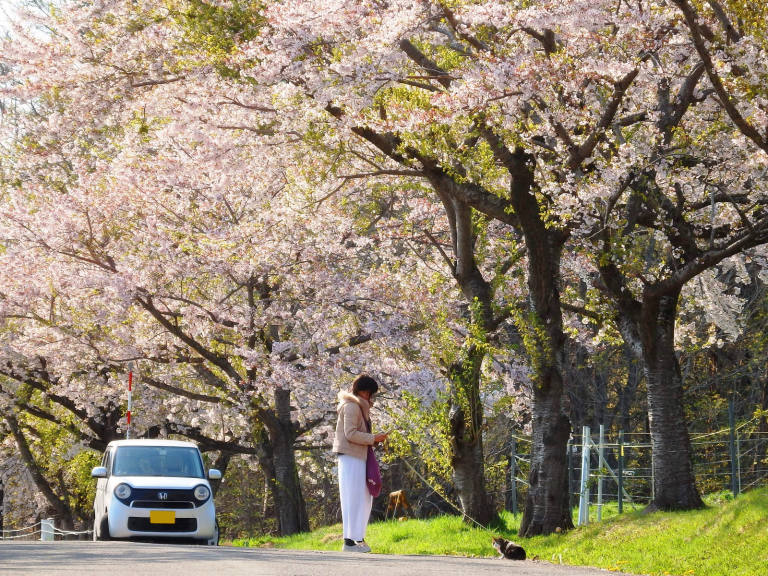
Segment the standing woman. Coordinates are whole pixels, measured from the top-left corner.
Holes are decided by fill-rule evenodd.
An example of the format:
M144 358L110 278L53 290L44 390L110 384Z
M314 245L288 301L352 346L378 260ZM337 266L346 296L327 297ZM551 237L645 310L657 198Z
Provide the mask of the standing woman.
M370 552L370 548L364 540L373 500L366 483L366 466L368 447L386 439L388 433L372 434L369 414L373 399L379 387L375 379L363 373L355 379L351 388L351 392L341 391L338 396L339 402L337 409L338 415L333 451L338 455L338 470L344 541L342 551Z

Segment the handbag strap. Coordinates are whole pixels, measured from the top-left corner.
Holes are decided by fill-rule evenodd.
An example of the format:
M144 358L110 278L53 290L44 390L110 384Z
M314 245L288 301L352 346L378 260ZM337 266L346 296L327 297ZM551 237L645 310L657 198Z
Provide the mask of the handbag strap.
M361 414L365 423L367 432L370 433L372 432L372 428L370 420L366 420L364 412L361 406L360 408Z

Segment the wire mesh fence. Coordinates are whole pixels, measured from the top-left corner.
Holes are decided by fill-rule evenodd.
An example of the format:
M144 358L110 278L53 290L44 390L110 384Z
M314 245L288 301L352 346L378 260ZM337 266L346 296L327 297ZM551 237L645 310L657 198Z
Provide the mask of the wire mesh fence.
M586 429L569 441L567 456L569 472L569 486L572 507L587 506L581 521L589 521L595 514L588 509L596 506L599 521L601 507L609 505L620 512L627 506L637 508L646 505L653 499L654 481L651 435L645 432L603 434ZM768 486L768 432L757 430L752 420L737 426L731 426L712 432L690 434L692 465L699 492L706 494L728 491L735 495L755 487ZM496 496L504 499L506 509L516 513L522 496L525 492L530 450L530 438L514 434L505 447L509 463L507 477L503 493ZM586 451L588 460L585 468L582 463Z

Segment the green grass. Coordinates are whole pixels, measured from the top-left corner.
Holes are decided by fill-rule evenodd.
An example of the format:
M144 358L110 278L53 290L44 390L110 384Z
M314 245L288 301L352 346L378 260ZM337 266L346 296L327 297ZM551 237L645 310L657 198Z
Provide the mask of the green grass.
M603 508L603 521L575 529L567 533L519 540L516 535L520 518L505 513L493 531L523 545L530 557L549 562L589 566L655 576L765 576L768 572L768 490L754 490L735 499L713 496L706 499L707 508L695 511L645 514L640 510L619 515L610 507ZM366 538L376 553L478 556L495 556L489 531L467 525L454 515L425 520L390 521L370 524ZM325 550L339 550L341 546L340 525L321 528L311 533L282 538L261 537L234 541L233 545Z
M469 526L457 516L442 516L427 520L388 521L369 524L365 540L379 553L390 554L454 555L467 556L487 556L494 552L490 545L490 537L487 531ZM287 548L292 549L340 550L342 543L340 524L318 528L313 532L280 538L272 537L259 537L234 541L233 545L238 546Z
M707 498L708 508L695 511L646 514L635 512L598 524L593 524L574 530L564 537L554 536L532 538L526 541L526 548L545 560L578 565L586 565L641 574L685 576L763 576L768 573L768 490L755 490L732 500L713 497Z

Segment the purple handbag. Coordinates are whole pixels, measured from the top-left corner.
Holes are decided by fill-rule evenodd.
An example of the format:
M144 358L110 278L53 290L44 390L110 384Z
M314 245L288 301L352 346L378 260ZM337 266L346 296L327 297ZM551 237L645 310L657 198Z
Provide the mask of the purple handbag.
M381 493L383 482L378 462L372 445L368 446L366 465L366 483L368 490L372 497L376 497ZM370 421L364 419L368 432L371 433L371 426Z
M372 446L368 446L366 466L366 482L368 490L372 497L376 497L381 493L382 487L382 478L378 462Z

